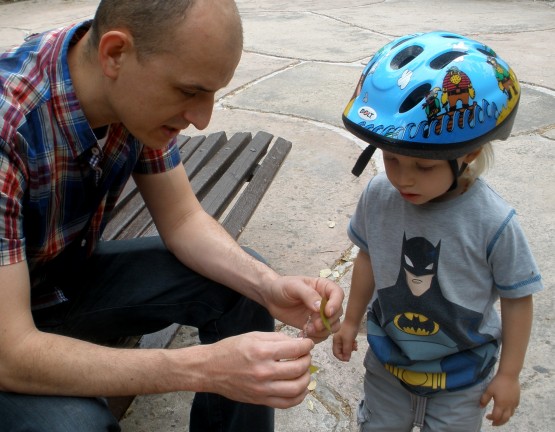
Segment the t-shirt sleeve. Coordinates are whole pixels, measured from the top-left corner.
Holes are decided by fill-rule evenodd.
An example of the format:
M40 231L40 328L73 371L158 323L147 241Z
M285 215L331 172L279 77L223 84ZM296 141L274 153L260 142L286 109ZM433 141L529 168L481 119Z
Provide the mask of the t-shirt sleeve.
M521 298L537 292L543 289L541 274L530 249L528 242L516 216L516 212L512 210L507 217L488 247L488 258L493 274L495 287L500 297L511 298Z
M369 252L368 248L367 229L368 218L367 213L368 204L372 180L371 179L367 186L361 195L354 213L347 228L347 233L351 241L362 250L367 253Z

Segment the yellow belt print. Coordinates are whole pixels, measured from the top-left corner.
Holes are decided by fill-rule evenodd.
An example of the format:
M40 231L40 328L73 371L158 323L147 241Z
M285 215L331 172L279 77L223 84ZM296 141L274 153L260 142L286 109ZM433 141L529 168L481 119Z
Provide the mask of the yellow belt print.
M446 373L442 372L435 373L423 372L417 372L397 367L389 364L385 364L385 368L394 376L404 383L411 386L428 387L434 390L442 389L446 389Z

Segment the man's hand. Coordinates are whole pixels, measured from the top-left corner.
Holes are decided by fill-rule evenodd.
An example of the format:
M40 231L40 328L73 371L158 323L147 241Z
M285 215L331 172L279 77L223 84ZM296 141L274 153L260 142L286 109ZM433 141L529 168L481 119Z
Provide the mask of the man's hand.
M492 380L485 391L480 400L481 407L485 407L493 397L494 403L493 410L485 417L492 422L492 426L500 426L508 422L513 415L519 403L520 395L520 385L518 377L497 374Z
M265 298L265 305L271 314L277 319L285 323L306 331L306 335L317 343L326 339L330 334L324 325L320 316L320 305L322 298L326 298L327 302L324 313L328 319L332 332L336 332L340 326L339 320L343 312L342 304L344 296L343 290L336 284L329 279L304 277L282 276L273 281L269 293Z
M225 339L211 345L205 345L197 348L206 350L205 370L210 378L202 391L217 393L234 400L254 404L260 404L282 409L292 407L302 402L308 392L307 387L310 379L309 368L311 361L310 351L315 345L310 339L292 338L282 333L253 332Z

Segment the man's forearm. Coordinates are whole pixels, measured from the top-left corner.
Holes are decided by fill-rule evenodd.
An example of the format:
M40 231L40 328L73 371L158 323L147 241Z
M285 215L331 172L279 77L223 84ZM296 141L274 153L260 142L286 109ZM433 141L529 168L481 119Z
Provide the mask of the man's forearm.
M201 375L202 367L198 359L204 357L194 353L199 347L188 347L186 353L181 350L142 350L109 348L62 336L37 331L30 332L22 341L14 345L9 355L3 355L1 361L0 386L2 390L20 393L77 396L109 396L167 392L182 390L198 391L201 387L200 380L194 378Z
M174 233L170 239L164 239L169 250L182 262L196 271L239 292L263 305L267 304L264 295L264 287L268 287L272 281L278 277L277 273L245 252L220 224L202 210L189 217L195 221L190 220L182 224Z

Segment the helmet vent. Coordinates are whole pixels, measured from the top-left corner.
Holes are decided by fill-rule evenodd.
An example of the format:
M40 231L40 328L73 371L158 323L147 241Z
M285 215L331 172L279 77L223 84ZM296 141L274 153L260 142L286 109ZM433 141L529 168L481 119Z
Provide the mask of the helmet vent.
M395 55L390 64L393 70L397 70L403 67L408 64L424 51L422 47L415 45L405 48Z
M438 70L442 69L454 60L463 56L467 53L466 52L453 50L453 51L446 52L433 59L430 63L430 67L433 69Z
M415 37L414 35L411 36L406 38L402 38L396 43L392 46L390 47L390 51L391 50Z
M399 113L404 113L410 110L421 103L426 97L429 93L431 89L431 84L427 83L421 85L412 91L405 99L402 103L399 109Z
M497 54L492 50L488 50L481 48L477 48L477 52L478 51L485 55L489 57L492 57L497 58Z

